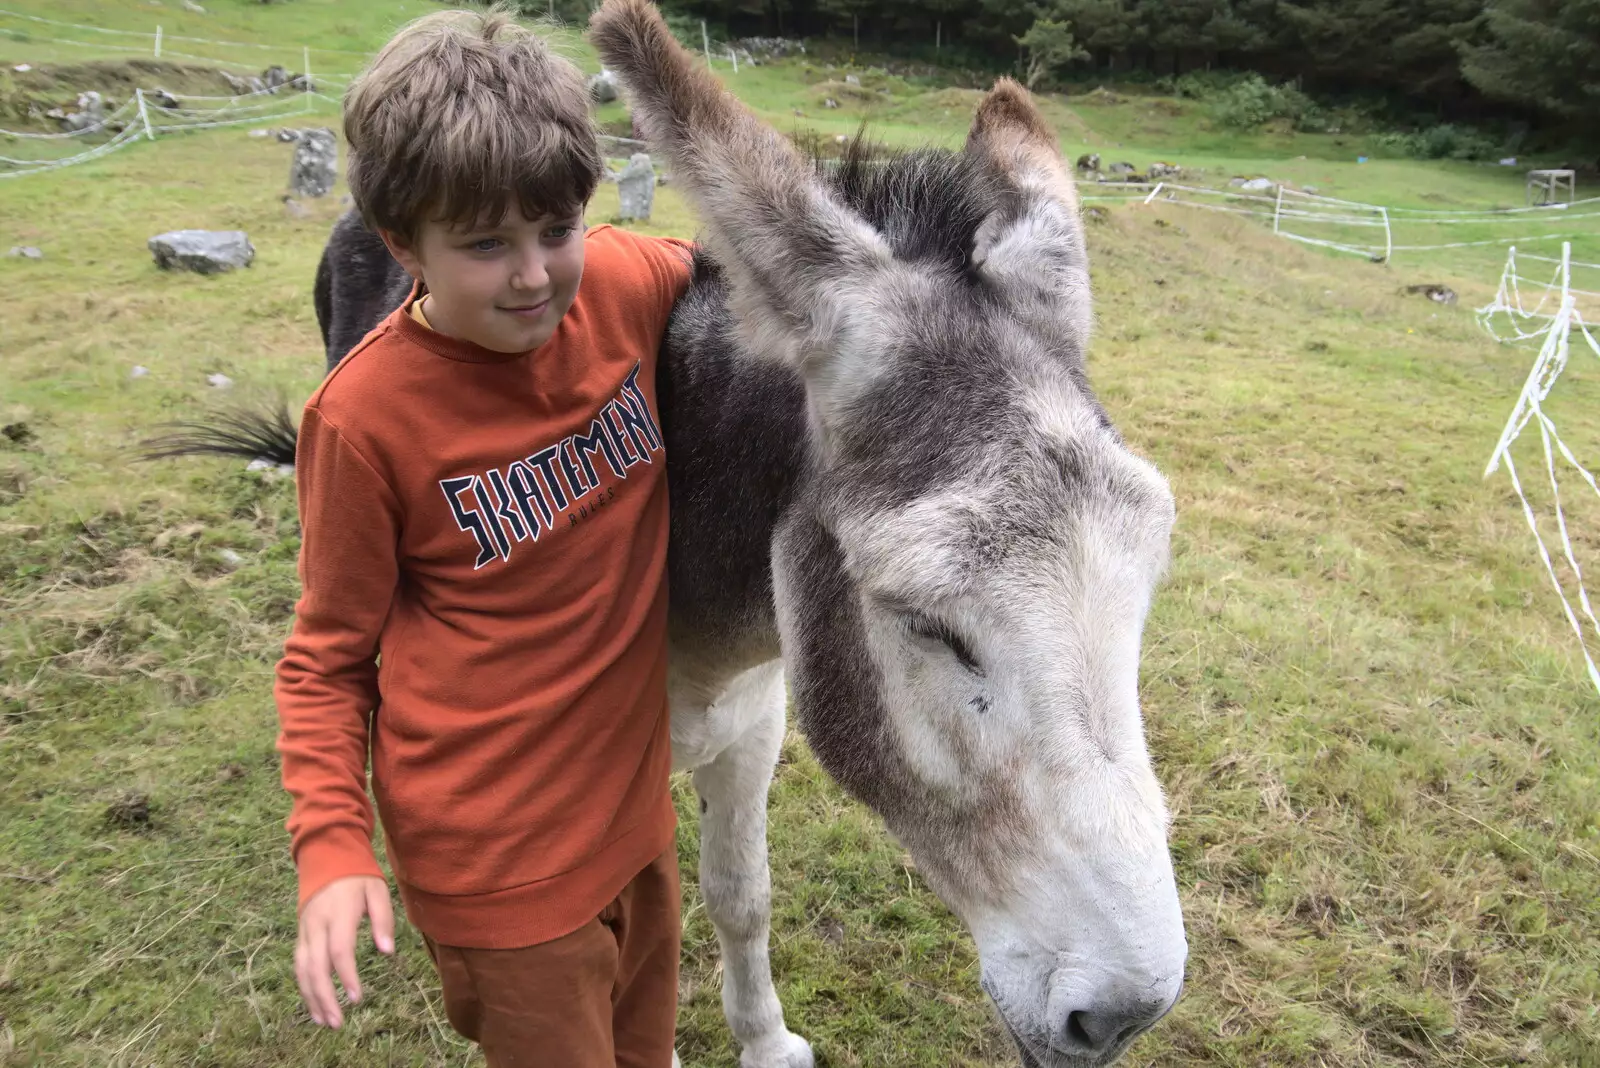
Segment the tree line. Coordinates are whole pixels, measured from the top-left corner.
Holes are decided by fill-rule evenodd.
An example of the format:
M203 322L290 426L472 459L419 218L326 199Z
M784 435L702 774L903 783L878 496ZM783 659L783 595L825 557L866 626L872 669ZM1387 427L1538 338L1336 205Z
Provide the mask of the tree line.
M1594 136L1600 121L1600 0L884 0L670 0L671 8L712 22L730 35L830 36L873 51L940 53L949 61L1017 71L1036 85L1100 78L1174 77L1199 71L1249 71L1313 94L1381 94L1453 119L1522 117Z

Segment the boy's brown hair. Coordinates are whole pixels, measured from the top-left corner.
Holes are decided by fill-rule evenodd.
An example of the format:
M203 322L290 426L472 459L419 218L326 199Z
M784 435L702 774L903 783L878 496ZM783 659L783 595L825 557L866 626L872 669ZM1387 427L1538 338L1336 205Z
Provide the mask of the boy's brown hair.
M343 112L348 154L348 182L355 204L369 227L387 229L412 244L423 222L434 220L463 226L498 223L514 200L527 219L578 212L592 196L603 170L585 80L573 63L552 53L545 41L503 12L439 11L411 22L389 41L345 94Z

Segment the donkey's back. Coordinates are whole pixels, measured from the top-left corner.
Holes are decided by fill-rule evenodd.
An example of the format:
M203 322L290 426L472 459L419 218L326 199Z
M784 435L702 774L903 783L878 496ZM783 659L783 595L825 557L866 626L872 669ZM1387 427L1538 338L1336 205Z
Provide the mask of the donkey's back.
M380 236L367 228L356 211L348 211L336 221L319 263L314 284L314 304L325 347L327 370L331 369L374 327L405 300L412 287L412 279L389 253Z

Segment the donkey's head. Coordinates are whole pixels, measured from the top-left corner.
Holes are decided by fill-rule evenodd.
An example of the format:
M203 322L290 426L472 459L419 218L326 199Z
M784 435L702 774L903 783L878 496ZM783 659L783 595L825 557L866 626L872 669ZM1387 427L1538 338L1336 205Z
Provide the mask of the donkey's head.
M753 118L681 50L645 0L610 0L591 24L601 55L631 89L637 116L696 203L732 288L734 312L756 351L789 361L803 374L809 404L812 465L776 540L774 564L780 628L799 718L820 761L839 782L882 815L937 892L974 932L984 981L1028 1066L1104 1065L1173 1005L1180 989L1187 948L1166 839L1166 809L1146 751L1137 695L1138 647L1152 592L1165 563L1174 502L1160 474L1126 449L1087 387L1082 368L1090 316L1088 271L1073 185L1048 129L1022 88L1004 81L982 102L964 153L915 153L877 168L848 162L836 180L821 180L785 140Z

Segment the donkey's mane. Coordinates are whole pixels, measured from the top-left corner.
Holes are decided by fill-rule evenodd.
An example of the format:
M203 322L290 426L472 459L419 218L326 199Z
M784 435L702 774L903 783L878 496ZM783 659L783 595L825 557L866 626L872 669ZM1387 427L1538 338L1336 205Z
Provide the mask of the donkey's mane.
M1008 188L986 158L934 147L887 152L861 135L851 141L835 169L817 164L826 181L846 205L874 226L885 237L897 258L905 262L938 263L964 275L970 272L972 254L980 226L1006 204Z

